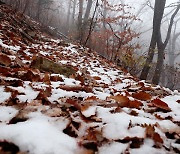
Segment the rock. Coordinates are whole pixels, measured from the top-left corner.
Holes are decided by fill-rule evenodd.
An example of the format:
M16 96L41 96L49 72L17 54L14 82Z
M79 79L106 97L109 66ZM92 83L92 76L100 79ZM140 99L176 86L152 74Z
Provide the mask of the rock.
M75 69L71 66L65 65L61 65L54 62L44 57L38 57L31 63L31 67L34 68L39 69L40 71L53 73L60 74L64 75L68 77L71 75L76 73Z

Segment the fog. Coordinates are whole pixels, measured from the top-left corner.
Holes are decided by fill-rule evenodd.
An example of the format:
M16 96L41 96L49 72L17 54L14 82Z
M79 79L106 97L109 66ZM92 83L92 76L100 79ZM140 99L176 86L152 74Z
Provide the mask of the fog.
M61 34L60 38L64 39L69 42L81 43L83 45L91 49L96 51L101 55L109 60L126 69L133 75L139 76L146 59L150 44L153 30L153 21L155 0L14 0L16 1L8 0L3 0L18 10L26 14L41 23L43 27L47 32L49 27L53 31L52 34L56 33ZM180 82L178 75L180 67L180 35L179 37L180 29L180 10L175 17L169 41L164 51L164 71L166 78L162 77L161 85L166 85L168 81L168 77L173 73L166 72L167 68L166 65L173 68L177 82L173 81L174 86L178 86L180 88L177 83ZM163 17L161 23L161 33L162 41L163 43L167 35L171 17L180 1L178 0L166 0L166 3ZM157 47L154 51L155 55L154 56L153 65L155 66L157 60L158 52ZM149 74L148 80L152 80L152 73ZM177 37L174 43L173 39L177 34ZM154 68L150 71L154 71Z

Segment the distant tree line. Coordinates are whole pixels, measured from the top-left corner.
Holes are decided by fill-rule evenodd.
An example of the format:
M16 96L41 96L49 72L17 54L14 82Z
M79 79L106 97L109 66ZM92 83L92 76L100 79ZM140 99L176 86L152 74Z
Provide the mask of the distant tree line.
M145 0L142 6L135 15L133 12L133 7L125 4L123 0L116 1L116 4L109 0L12 0L2 0L10 5L15 9L24 13L39 22L45 26L50 26L54 27L68 37L79 42L85 46L97 51L101 55L111 61L122 67L123 69L128 71L132 74L138 76L142 79L146 80L150 80L155 84L159 84L159 83L172 89L177 87L179 81L177 76L179 73L175 65L175 59L179 54L176 49L177 41L180 34L177 27L179 19L178 15L180 7L180 2L172 3L168 6L166 6L166 0L155 0L153 5L151 0ZM143 47L138 42L138 37L140 36L140 32L136 30L136 25L142 21L137 17L146 6L150 7L154 11L154 16L152 26L152 35L147 55L137 54ZM168 24L166 37L163 40L162 29L162 24L165 17ZM165 14L165 8L172 8L169 14ZM164 60L168 56L169 64L165 66ZM157 54L157 62L155 58Z

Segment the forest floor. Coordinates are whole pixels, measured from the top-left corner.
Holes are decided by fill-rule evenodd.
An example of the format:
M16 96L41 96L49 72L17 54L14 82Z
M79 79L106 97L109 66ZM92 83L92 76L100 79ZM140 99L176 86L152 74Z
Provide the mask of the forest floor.
M29 18L19 13L14 12L11 8L1 4L0 11L0 153L3 154L11 153L16 154L24 154L28 153L33 154L91 154L95 153L102 154L118 154L122 153L129 154L163 154L180 153L180 93L177 91L172 91L166 88L150 84L139 80L107 60L99 56L94 52L77 44L66 43L62 40L54 39L42 32L38 29L39 24L33 21Z

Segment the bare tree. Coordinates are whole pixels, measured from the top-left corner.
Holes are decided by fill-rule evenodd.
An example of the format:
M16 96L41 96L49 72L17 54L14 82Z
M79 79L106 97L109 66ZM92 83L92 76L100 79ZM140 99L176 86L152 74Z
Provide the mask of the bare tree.
M174 19L180 8L180 3L177 7L175 11L171 17L170 22L165 40L164 42L162 41L161 30L161 22L163 17L166 1L167 0L156 0L155 3L154 11L153 26L153 30L150 44L148 54L146 61L146 62L141 73L140 78L145 80L146 79L150 69L150 66L152 62L154 55L155 48L157 47L158 51L158 58L154 75L152 81L154 84L158 84L160 79L161 72L163 67L164 57L164 51L166 47L170 37L171 32Z
M79 0L79 8L78 21L78 31L79 35L78 36L78 40L81 40L82 38L82 26L83 20L82 22L83 16L83 0Z

